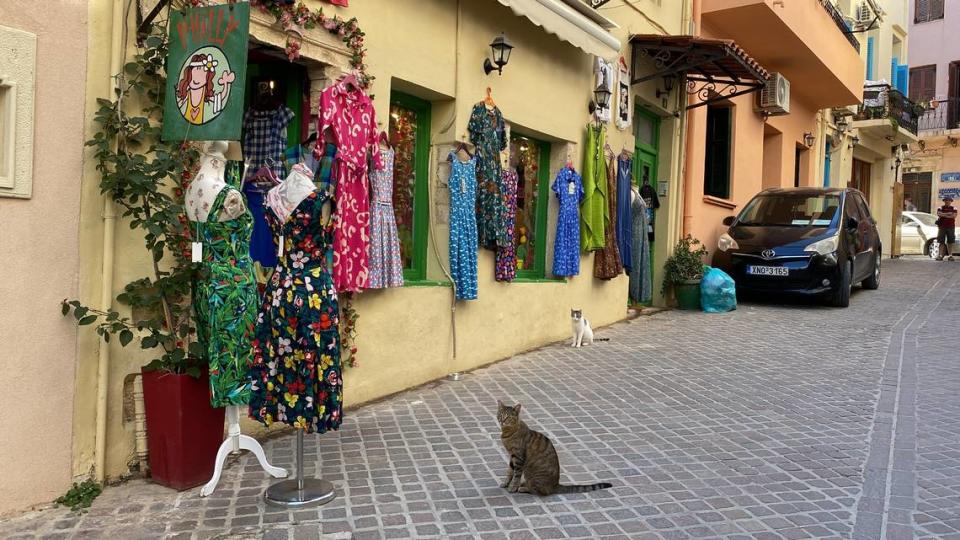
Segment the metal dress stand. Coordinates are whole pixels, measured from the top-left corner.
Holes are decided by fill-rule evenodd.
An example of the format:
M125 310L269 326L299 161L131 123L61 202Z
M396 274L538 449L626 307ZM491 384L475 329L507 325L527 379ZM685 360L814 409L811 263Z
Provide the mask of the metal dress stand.
M229 454L245 450L252 452L256 457L260 465L267 473L276 478L286 478L289 474L286 469L270 465L266 458L264 450L257 440L252 437L241 434L239 421L240 415L240 406L227 406L226 413L228 424L228 435L225 441L220 446L216 459L214 474L210 481L201 488L200 495L204 497L211 495L216 488L221 476L225 462Z
M297 465L296 478L280 481L268 487L264 494L266 503L275 506L289 508L297 508L312 505L321 505L331 502L336 496L333 484L327 481L317 478L304 478L304 429L297 429L296 442L296 455Z

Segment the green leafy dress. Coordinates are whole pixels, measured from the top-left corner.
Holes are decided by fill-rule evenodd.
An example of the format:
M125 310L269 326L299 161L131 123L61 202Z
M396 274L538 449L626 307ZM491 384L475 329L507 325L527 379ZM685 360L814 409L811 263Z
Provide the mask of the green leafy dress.
M209 366L211 405L217 407L249 404L251 384L249 372L252 361L252 344L259 301L249 248L253 224L253 217L247 209L237 218L222 222L218 220L228 195L236 190L230 186L220 190L210 210L206 221L190 224L195 241L203 244L201 268L193 290L193 304L196 314L198 340L204 351Z

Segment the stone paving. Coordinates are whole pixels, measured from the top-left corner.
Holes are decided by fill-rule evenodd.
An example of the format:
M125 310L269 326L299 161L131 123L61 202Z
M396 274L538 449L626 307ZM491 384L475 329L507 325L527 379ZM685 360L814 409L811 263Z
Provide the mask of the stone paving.
M307 439L307 475L320 475L336 484L339 497L327 506L289 511L264 507L262 492L271 482L250 457L241 457L227 470L215 495L200 499L197 489L178 493L138 480L107 490L84 515L50 508L0 523L2 538L261 538L272 539L367 538L536 539L565 538L960 538L960 361L955 320L960 306L960 266L917 259L886 262L880 291L856 291L849 309L832 309L810 303L748 304L729 314L667 312L601 329L598 335L612 339L578 351L558 344L470 373L461 382L439 382L350 412L341 431ZM550 435L558 447L566 483L613 482L612 490L545 498L508 493L497 487L507 467L494 416L497 399L522 402L525 421ZM294 436L285 436L264 445L273 463L292 469Z

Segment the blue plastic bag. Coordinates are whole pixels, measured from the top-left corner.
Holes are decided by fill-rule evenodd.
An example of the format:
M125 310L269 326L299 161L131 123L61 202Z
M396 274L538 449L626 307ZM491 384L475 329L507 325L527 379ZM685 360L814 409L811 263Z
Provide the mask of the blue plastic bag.
M736 292L734 280L727 274L721 270L716 268L708 268L701 282L701 302L703 311L710 313L721 313L731 311L736 309Z

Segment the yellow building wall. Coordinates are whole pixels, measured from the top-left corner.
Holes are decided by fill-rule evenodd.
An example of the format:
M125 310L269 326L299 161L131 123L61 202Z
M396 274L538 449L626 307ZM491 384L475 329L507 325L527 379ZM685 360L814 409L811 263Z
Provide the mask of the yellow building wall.
M353 2L348 10L311 0L307 6L358 19L364 33L378 117L386 124L390 91L397 88L432 102L431 159L430 166L432 241L427 250L428 279L446 281L448 227L439 211L450 198L444 186L447 170L441 164L452 141L463 137L472 106L483 97L487 86L512 129L552 142L550 182L571 152L579 171L589 103L595 87L592 58L493 0L389 0ZM456 305L457 357L454 362L450 288L439 286L411 286L400 289L364 292L357 298L360 367L345 369L345 403L349 407L442 377L452 371L468 370L569 336L569 309L582 309L594 326L604 326L626 317L627 277L606 281L593 279L593 255L582 255L580 275L567 281L494 283L494 254L482 249L479 255L479 300ZM134 451L133 426L123 421L122 396L125 376L139 371L147 356L111 343L106 472L112 477L123 474ZM81 299L94 303L99 295L102 231L102 200L98 196L97 175L88 162L83 189ZM614 33L622 41L628 60L627 39L630 33L680 33L682 2L642 3L614 0L601 13L621 24ZM74 453L74 471L83 474L92 463L95 387L96 341L82 333L77 384L77 440ZM122 285L147 273L142 240L122 220L117 226L114 295L121 291ZM87 123L88 137L93 99L108 94L110 38L103 34L91 36ZM661 179L671 181L671 190L678 198L681 190L669 159L678 152L677 121L665 121L661 136ZM504 31L516 47L502 75L482 73L492 38ZM608 142L615 151L633 147L633 133L608 126ZM558 204L550 195L546 266L549 273ZM89 17L109 25L111 1L92 0ZM654 85L645 85L637 95L653 104ZM675 108L652 107L667 119ZM249 421L243 430L263 432Z
M57 497L69 488L72 476L71 447L77 329L74 320L61 317L59 303L65 297L76 296L79 256L77 243L79 183L82 165L83 97L76 89L83 87L88 20L85 6L80 2L59 0L46 3L43 9L26 9L18 0L0 0L0 24L37 35L35 94L32 197L28 199L0 198L0 258L4 266L0 295L0 371L13 378L0 396L0 434L0 516Z

